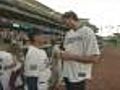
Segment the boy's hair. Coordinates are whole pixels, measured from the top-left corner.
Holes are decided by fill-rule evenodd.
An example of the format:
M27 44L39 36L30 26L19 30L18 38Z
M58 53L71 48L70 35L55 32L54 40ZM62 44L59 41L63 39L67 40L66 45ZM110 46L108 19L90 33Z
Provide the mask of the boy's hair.
M75 15L77 14L72 11L67 11L69 12L65 12L62 16L63 19L66 19L71 18L75 20L76 21L80 20L79 19L77 15Z
M42 35L44 33L42 31L38 30L30 30L27 35L28 35L29 41L33 42L34 40L34 36L38 35Z

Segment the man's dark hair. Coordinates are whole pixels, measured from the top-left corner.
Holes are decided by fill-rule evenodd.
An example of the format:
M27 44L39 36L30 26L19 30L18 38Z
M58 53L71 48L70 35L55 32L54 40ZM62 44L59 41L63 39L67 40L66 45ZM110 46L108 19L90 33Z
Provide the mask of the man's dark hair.
M63 19L66 19L71 18L77 21L79 20L78 16L76 15L77 14L72 11L67 11L69 12L65 12L62 16Z

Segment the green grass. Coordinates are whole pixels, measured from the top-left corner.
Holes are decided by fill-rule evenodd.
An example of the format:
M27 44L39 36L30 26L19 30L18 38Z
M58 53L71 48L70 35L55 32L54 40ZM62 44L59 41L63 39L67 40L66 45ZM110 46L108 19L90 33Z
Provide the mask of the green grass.
M113 42L106 42L105 41L106 45L118 48L120 48L120 42L115 43Z

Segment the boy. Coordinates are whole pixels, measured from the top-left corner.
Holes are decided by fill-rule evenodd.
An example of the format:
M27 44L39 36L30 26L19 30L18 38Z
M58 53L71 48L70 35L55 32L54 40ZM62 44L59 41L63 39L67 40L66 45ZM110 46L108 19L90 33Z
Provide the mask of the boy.
M46 53L43 49L39 49L40 46L44 45L44 44L48 39L42 32L35 30L34 31L30 31L28 35L30 44L28 45L28 49L25 60L24 64L25 70L24 74L25 74L27 85L28 90L47 90L48 88L48 81L51 75L51 72L49 66L49 61Z

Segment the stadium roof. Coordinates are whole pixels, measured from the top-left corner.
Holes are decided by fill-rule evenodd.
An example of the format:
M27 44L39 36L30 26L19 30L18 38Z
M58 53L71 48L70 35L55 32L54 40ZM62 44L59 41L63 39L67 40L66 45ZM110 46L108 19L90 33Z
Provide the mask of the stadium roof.
M32 23L37 24L51 25L59 27L65 27L65 26L61 24L60 19L60 14L57 12L56 12L53 10L42 4L37 2L38 1L32 0L0 0L0 16L3 16L7 18L12 19L23 21Z

